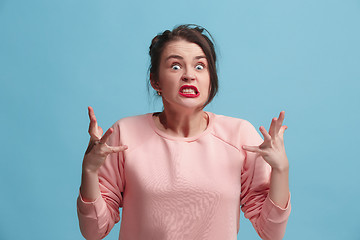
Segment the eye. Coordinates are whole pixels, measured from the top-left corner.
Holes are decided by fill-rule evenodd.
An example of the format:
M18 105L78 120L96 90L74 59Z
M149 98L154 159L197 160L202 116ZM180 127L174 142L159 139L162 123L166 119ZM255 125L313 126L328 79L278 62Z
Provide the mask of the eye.
M179 70L180 68L181 67L177 64L173 64L175 65L172 65L172 69L175 70Z
M204 69L204 65L202 64L197 64L195 68L198 70L203 70Z

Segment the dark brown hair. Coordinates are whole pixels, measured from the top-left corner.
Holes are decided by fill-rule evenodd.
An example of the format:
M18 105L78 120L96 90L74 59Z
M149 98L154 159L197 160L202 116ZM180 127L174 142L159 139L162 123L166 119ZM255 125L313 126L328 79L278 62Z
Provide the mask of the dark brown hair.
M216 67L216 56L213 38L209 32L204 28L200 26L193 24L188 24L175 27L172 31L167 30L153 38L151 44L149 48L149 53L151 60L149 71L152 76L153 80L157 81L158 77L159 67L162 53L167 43L173 41L182 39L192 43L194 43L201 47L201 48L205 54L208 64L209 73L210 77L210 90L209 97L207 101L204 105L204 107L212 101L216 94L218 90L218 79Z

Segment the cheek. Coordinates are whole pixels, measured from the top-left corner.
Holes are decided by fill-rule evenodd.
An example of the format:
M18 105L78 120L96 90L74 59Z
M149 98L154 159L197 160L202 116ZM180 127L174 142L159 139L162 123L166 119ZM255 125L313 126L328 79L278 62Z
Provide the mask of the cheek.
M159 84L162 90L169 89L174 89L178 87L178 82L176 76L173 75L175 74L163 74L159 82Z
M208 73L205 78L207 80L203 81L205 82L204 85L207 89L208 87L208 89L210 93L211 87L211 83L210 76Z

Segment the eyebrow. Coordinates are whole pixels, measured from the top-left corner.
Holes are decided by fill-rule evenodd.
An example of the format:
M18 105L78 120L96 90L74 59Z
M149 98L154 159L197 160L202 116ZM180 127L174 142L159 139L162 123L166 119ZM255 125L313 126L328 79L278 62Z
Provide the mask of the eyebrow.
M178 55L171 55L169 56L164 60L167 61L172 58L179 59L183 60L184 58L182 56ZM193 59L199 60L198 59L206 58L206 56L200 55L201 56L197 56Z

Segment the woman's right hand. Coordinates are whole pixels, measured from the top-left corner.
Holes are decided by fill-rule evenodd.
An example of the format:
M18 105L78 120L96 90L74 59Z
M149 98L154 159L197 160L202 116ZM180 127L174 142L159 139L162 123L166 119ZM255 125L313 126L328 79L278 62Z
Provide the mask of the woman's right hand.
M88 131L90 136L90 140L89 145L86 151L83 162L83 170L93 172L97 172L104 162L108 154L113 153L117 153L126 150L128 146L122 145L124 146L108 146L106 143L108 139L113 132L113 128L109 128L103 136L103 131L101 127L97 123L93 108L89 106L88 108L88 112L90 120L89 129Z

